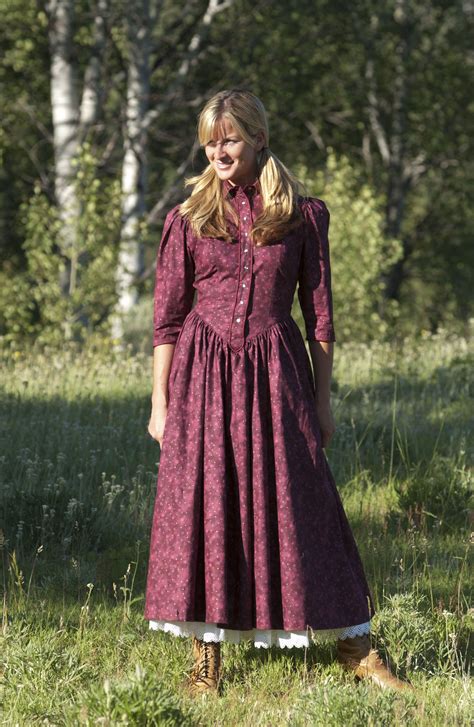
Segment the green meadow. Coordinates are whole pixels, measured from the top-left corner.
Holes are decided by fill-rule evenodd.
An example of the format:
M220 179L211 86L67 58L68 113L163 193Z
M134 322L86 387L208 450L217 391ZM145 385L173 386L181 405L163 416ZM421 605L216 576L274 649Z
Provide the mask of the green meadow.
M224 677L221 696L192 702L181 686L192 663L190 642L150 630L143 614L148 545L160 447L146 435L151 387L151 356L106 345L38 351L8 350L2 354L0 493L0 527L2 610L0 661L0 725L323 725L472 725L474 703L470 678L473 580L469 549L472 526L472 470L474 355L463 338L450 338L444 333L398 344L336 344L333 384L333 409L338 428L327 453L369 577L377 609L373 632L377 647L399 675L408 677L416 688L413 694L384 693L367 684L355 685L334 661L334 643L314 643L308 650L259 650L248 644L223 646Z

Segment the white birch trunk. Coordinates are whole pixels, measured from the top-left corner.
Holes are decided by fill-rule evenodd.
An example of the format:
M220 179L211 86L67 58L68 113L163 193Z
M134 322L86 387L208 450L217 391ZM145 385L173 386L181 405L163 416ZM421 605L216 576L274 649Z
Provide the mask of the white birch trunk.
M184 86L188 72L192 64L196 63L214 17L231 6L235 0L209 0L206 9L197 24L176 74L166 90L167 103L155 104L152 110L148 108L150 65L150 43L149 30L162 5L159 0L152 0L151 8L149 0L139 0L127 7L127 18L129 55L125 144L122 174L122 208L123 220L119 260L116 277L118 300L116 312L112 322L112 336L117 339L123 338L123 319L134 307L138 300L137 281L144 275L144 252L139 233L139 223L145 219L145 202L147 171L147 157L146 153L147 133L150 124L155 121ZM155 215L158 209L159 205L152 210Z
M105 45L105 25L104 20L108 6L108 0L98 0L94 21L94 44L89 64L86 68L81 103L79 104L77 73L73 58L74 0L48 0L46 5L49 21L49 38L51 65L51 104L55 166L55 197L61 223L59 246L65 261L65 266L60 278L60 284L63 295L68 296L74 293L78 282L78 269L82 251L77 236L77 222L81 211L75 188L76 171L73 161L79 150L81 141L86 131L97 119L100 107L101 89L100 85L103 53ZM70 321L64 321L65 335L69 335Z
M127 7L127 26L129 57L128 68L126 118L126 126L124 136L124 155L122 171L122 225L120 247L116 279L118 300L116 313L112 322L112 335L119 340L123 335L123 316L130 312L138 301L137 281L143 273L144 263L144 253L139 227L144 218L147 177L147 157L146 148L147 136L145 121L149 103L150 11L148 0L141 0Z
M49 34L51 61L51 102L55 164L55 193L61 224L60 250L66 259L66 267L60 281L62 291L65 295L69 295L74 291L76 274L75 247L75 234L78 206L74 186L75 171L72 162L78 150L78 130L79 114L76 77L72 56L72 34L74 11L74 0L50 0L47 5L50 23Z

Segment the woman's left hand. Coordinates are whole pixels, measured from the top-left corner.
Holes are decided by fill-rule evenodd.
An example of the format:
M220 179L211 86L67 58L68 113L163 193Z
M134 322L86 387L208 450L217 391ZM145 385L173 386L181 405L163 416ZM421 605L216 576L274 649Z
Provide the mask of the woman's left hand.
M328 446L333 435L336 430L335 421L332 412L330 402L316 402L316 409L322 436L322 447L324 448Z

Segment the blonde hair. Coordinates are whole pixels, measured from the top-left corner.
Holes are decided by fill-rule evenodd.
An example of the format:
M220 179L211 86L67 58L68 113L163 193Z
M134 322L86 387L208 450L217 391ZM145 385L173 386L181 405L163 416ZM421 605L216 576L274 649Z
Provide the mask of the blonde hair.
M257 153L257 172L262 200L262 211L253 224L251 236L256 245L277 239L301 222L301 213L297 203L300 186L299 181L268 147L269 131L266 112L263 104L257 96L246 90L232 89L219 92L208 101L198 116L197 134L200 145L205 146L212 138L217 127L225 118L248 144L255 146L255 137L261 130L264 135L264 148ZM193 186L191 194L180 206L181 215L188 219L195 235L230 238L225 218L230 215L237 223L237 217L232 205L225 199L222 183L213 167L210 163L200 175L185 179L185 186Z

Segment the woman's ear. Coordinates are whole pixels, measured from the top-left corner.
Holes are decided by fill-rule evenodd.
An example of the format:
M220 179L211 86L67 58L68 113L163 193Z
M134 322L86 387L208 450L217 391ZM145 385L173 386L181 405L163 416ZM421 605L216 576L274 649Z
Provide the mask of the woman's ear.
M259 131L255 136L255 147L256 151L260 151L264 148L265 144L265 138L264 133L263 131Z

